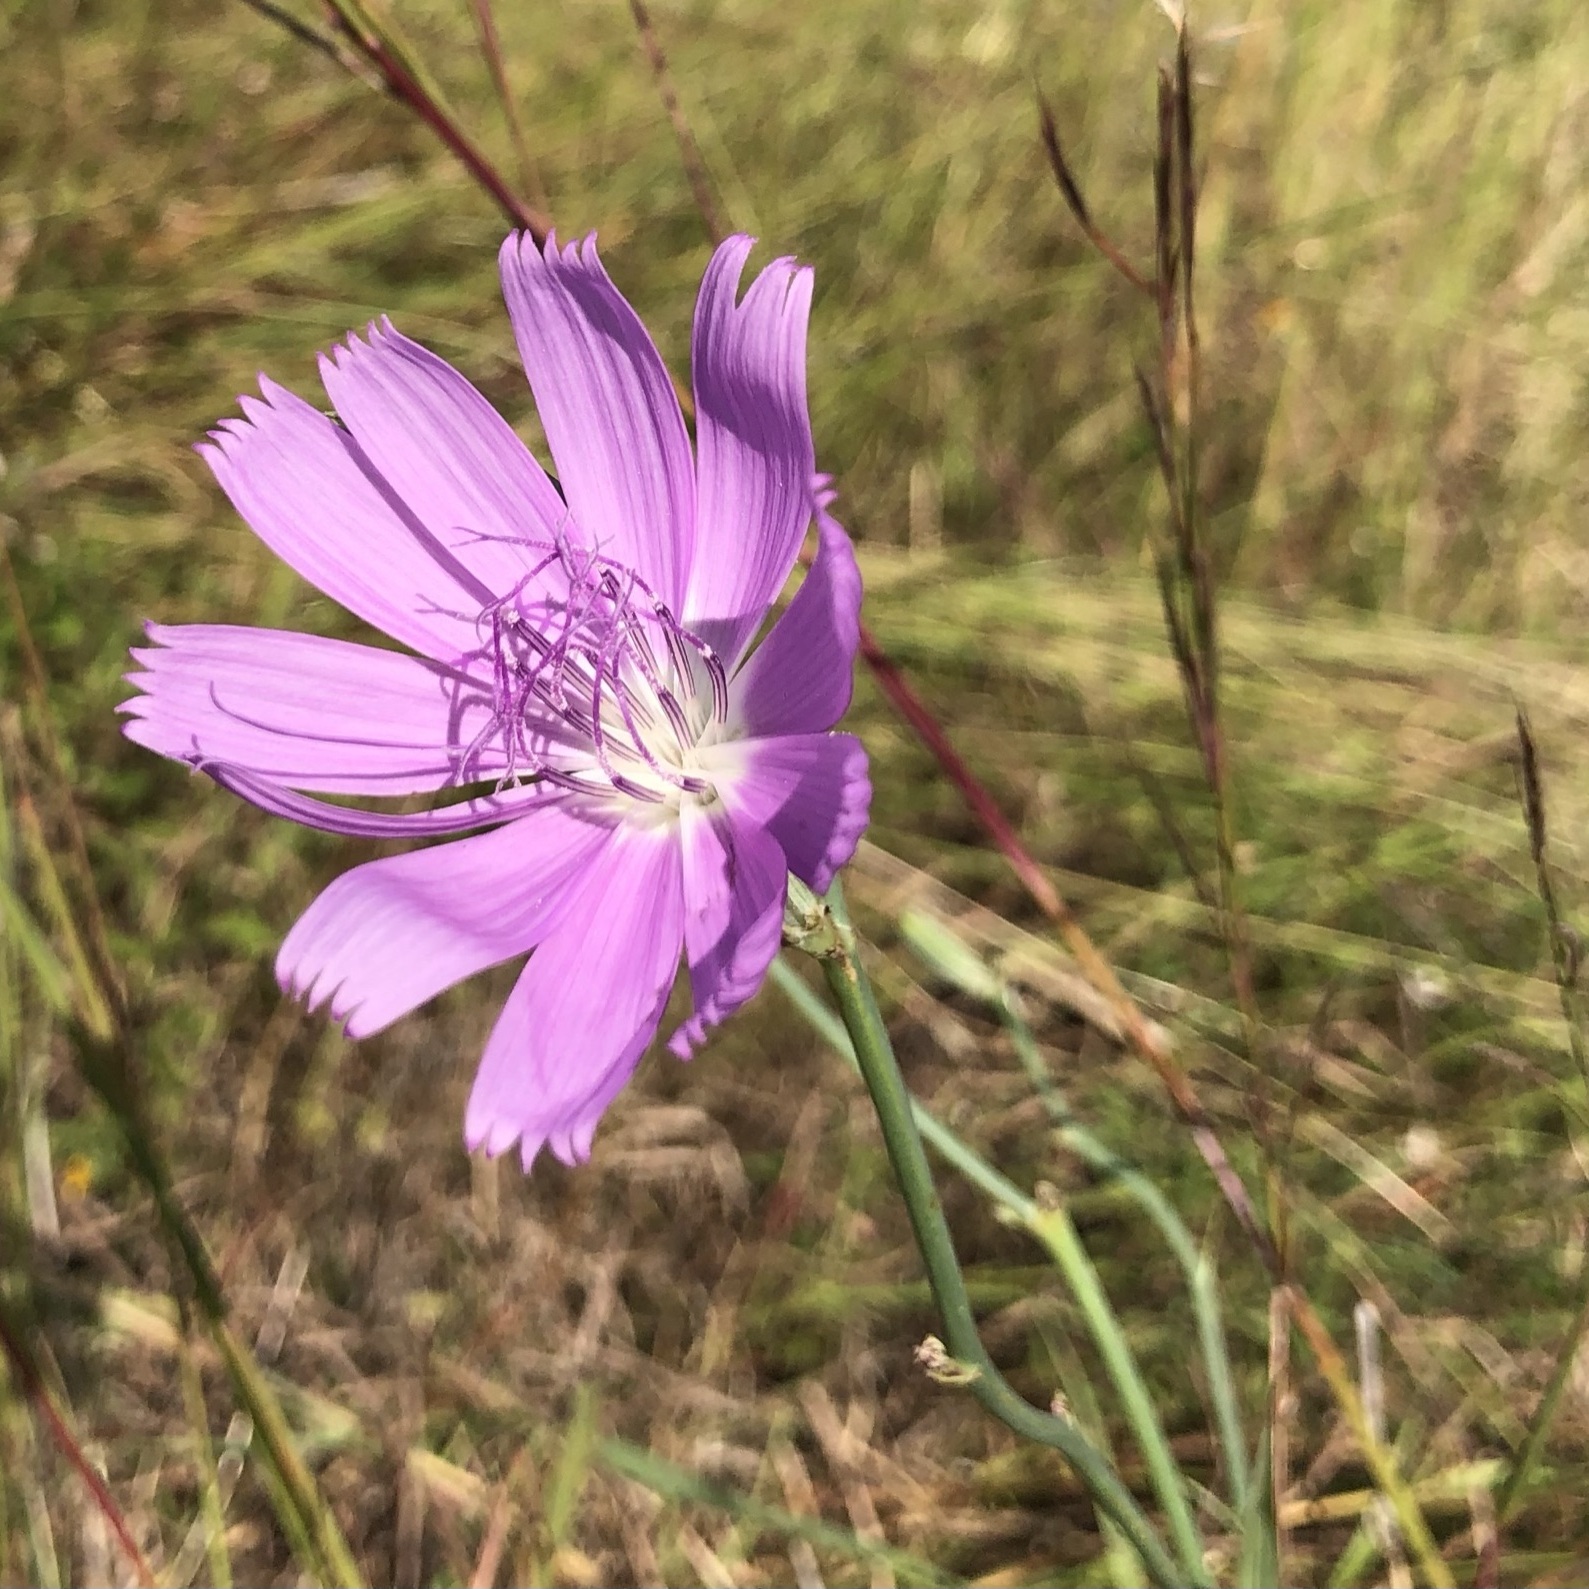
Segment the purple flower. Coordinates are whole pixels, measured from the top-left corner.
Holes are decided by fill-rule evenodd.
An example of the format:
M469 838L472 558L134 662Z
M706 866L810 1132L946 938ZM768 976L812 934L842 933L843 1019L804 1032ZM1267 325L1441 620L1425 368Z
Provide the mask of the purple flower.
M821 892L858 844L871 798L865 752L853 736L828 732L849 704L861 586L855 558L815 469L804 383L812 272L780 258L737 295L752 239L737 236L718 248L703 278L693 326L695 451L657 348L598 260L593 239L561 249L512 235L499 256L506 302L559 478L554 482L482 396L451 367L383 322L320 359L335 421L270 380L199 448L239 512L266 544L310 582L418 655L287 632L227 626L150 627L125 730L134 741L199 768L262 809L337 833L390 837L472 836L361 865L328 886L287 935L276 964L281 984L366 1037L472 973L533 950L491 1033L467 1108L466 1142L496 1155L518 1141L526 1169L544 1144L567 1163L587 1158L596 1124L653 1040L683 954L695 1010L669 1041L681 1059L756 991L778 946L788 871ZM315 795L404 796L453 790L470 796L423 813L376 813ZM817 557L791 603L756 649L751 646L816 517Z

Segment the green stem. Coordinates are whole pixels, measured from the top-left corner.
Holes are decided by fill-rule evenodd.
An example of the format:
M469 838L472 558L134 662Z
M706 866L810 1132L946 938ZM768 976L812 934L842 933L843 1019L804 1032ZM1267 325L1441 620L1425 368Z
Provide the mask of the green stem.
M1160 1188L1143 1173L1119 1157L1071 1114L1067 1100L1054 1084L1033 1035L1010 989L1000 984L997 1008L1018 1056L1065 1145L1128 1194L1156 1225L1183 1271L1188 1287L1234 1511L1239 1515L1246 1511L1249 1491L1248 1460L1238 1412L1229 1354L1213 1268L1197 1247L1185 1225Z
M920 1134L943 1159L1024 1227L1037 1212L1035 1203L1018 1186L989 1164L912 1096L911 1115ZM845 1026L781 957L771 965L770 976L810 1024L860 1073L860 1066L849 1034Z
M1524 1491L1544 1446L1575 1364L1579 1345L1589 1328L1589 1295L1586 1295L1557 1359L1554 1371L1530 1422L1524 1444L1510 1466L1495 1503L1496 1520L1499 1525L1504 1525Z
M921 1136L1043 1246L1064 1275L1081 1308L1132 1425L1184 1562L1202 1562L1202 1547L1182 1479L1138 1369L1092 1263L1065 1211L1040 1206L938 1121L912 1095L910 1113ZM1247 1470L1212 1273L1160 1192L1065 1115L1061 1135L1084 1159L1109 1173L1136 1178L1129 1189L1140 1198L1144 1188L1157 1202L1144 1198L1186 1269L1223 1442L1235 1494L1246 1495ZM834 1047L860 1069L848 1031L782 961L775 962L772 976ZM1063 1102L1048 1097L1049 1105L1063 1114Z
M967 1370L967 1387L985 1409L1019 1435L1059 1451L1079 1475L1101 1510L1122 1530L1155 1583L1166 1587L1209 1582L1199 1549L1196 1561L1183 1560L1179 1568L1117 1473L1072 1423L1031 1406L1004 1379L981 1341L957 1257L913 1115L912 1105L874 998L855 953L853 932L842 913L842 897L836 885L821 918L810 920L801 945L817 955L854 1046L858 1067L869 1090L943 1324L949 1353ZM1045 1212L1032 1207L1032 1214L1042 1219Z
M946 1160L1042 1244L1066 1278L1081 1307L1138 1438L1185 1563L1202 1563L1202 1549L1180 1474L1138 1370L1093 1266L1066 1213L1040 1206L970 1148L911 1095L910 1113L919 1134ZM1223 1329L1211 1271L1159 1190L1066 1116L1060 1135L1087 1161L1121 1179L1161 1226L1187 1273L1222 1440L1226 1447L1233 1493L1244 1497L1248 1478ZM781 959L773 964L772 977L830 1044L861 1070L850 1033Z
M1058 1207L1040 1209L1031 1227L1060 1267L1083 1313L1136 1437L1166 1515L1177 1552L1191 1583L1207 1583L1203 1544L1196 1527L1183 1479L1152 1401L1092 1262L1066 1209Z

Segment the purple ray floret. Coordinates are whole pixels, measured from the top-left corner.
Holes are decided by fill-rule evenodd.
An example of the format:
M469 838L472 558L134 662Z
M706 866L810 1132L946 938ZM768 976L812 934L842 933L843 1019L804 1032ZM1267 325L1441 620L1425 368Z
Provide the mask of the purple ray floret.
M668 1044L683 1059L757 990L779 943L787 873L822 891L858 845L871 799L866 754L854 736L831 731L849 703L860 599L859 569L815 466L804 383L811 270L779 258L738 295L753 240L734 236L715 252L701 285L693 333L694 447L657 348L600 263L593 238L562 248L513 235L500 252L503 292L557 473L557 484L469 381L383 320L320 359L335 420L269 380L199 448L238 511L267 545L310 582L414 654L262 628L151 625L123 710L130 739L202 770L261 809L330 831L381 837L466 836L355 867L324 890L287 935L276 964L282 986L366 1037L478 970L530 953L488 1042L466 1111L465 1140L495 1155L517 1143L527 1169L543 1146L570 1164L588 1158L597 1121L653 1041L683 957L694 1007ZM751 650L815 520L817 553L793 601ZM407 796L463 793L419 814L361 809L319 796Z

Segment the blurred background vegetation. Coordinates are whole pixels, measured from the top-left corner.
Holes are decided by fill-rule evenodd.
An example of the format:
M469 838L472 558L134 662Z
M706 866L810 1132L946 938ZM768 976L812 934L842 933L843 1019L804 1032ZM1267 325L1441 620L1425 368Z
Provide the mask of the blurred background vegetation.
M869 616L1151 1011L1175 1030L1235 1143L1261 1128L1283 1167L1300 1271L1339 1327L1366 1296L1385 1323L1391 1431L1444 1536L1481 1526L1472 1464L1516 1450L1576 1312L1589 1236L1572 1072L1514 779L1513 696L1531 708L1544 759L1559 887L1570 915L1586 880L1589 567L1589 12L1571 0L1244 0L1193 14L1204 181L1199 267L1206 368L1205 499L1224 590L1240 853L1273 1062L1260 1120L1208 892L1214 833L1143 557L1162 494L1131 371L1153 348L1149 313L1090 252L1062 206L1036 134L1040 86L1098 220L1135 256L1150 248L1154 70L1171 37L1155 6L1109 0L681 0L652 18L728 222L817 266L809 380L817 446L870 575ZM0 526L47 686L31 690L17 614L0 617L0 900L7 1309L27 1322L50 1384L161 1572L290 1584L299 1569L253 1466L224 1481L243 1444L215 1363L178 1328L179 1281L81 1068L72 958L98 931L128 990L146 1105L189 1209L370 1581L476 1582L493 1538L502 1582L1097 1582L1099 1541L1069 1479L911 1366L932 1314L863 1095L772 989L689 1070L654 1057L607 1122L588 1170L496 1171L464 1156L458 1121L501 980L482 979L359 1047L282 1001L268 973L276 944L317 888L365 850L277 824L120 740L113 711L144 618L354 630L253 541L190 448L263 370L313 398L315 350L380 313L458 365L539 444L493 275L502 218L405 108L238 0L0 0ZM1058 1150L996 1019L911 950L911 922L945 921L1012 980L1077 1112L1169 1188L1220 1264L1254 1427L1263 1419L1265 1290L1151 1082L1076 1011L1065 964L926 757L862 681L856 720L877 762L876 827L853 884L913 1087L1012 1177L1063 1189L1145 1357L1184 1461L1207 1449L1177 1273L1116 1197ZM395 0L390 12L465 124L567 236L597 230L607 265L681 373L707 239L630 13L618 0L501 1L496 19L528 154L518 162L466 0ZM97 1581L121 1566L11 1382L0 1433L5 1581ZM1040 1402L1074 1353L1070 1304L1034 1252L945 1177L990 1344ZM1570 1378L1544 1473L1503 1542L1503 1582L1572 1583L1588 1550L1589 1369ZM1299 1383L1293 1569L1323 1582L1355 1535L1365 1480L1320 1395Z

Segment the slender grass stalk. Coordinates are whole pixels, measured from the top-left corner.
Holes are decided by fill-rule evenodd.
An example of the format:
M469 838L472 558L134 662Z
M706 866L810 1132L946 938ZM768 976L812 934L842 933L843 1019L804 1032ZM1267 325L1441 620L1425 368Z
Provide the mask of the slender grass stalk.
M1589 1331L1589 1294L1586 1294L1557 1358L1552 1375L1529 1423L1525 1441L1508 1468L1495 1502L1496 1524L1503 1525L1521 1500L1540 1457L1572 1373L1580 1345Z
M66 963L79 1009L86 1024L99 1040L107 1040L116 1027L115 1011L91 965L59 873L55 865L33 800L24 789L16 788L10 794L22 841L33 871L33 877L45 911L65 949Z
M1160 1419L1100 1279L1067 1211L1062 1206L1040 1207L1029 1226L1053 1256L1080 1307L1139 1444L1184 1568L1191 1583L1210 1582L1204 1562L1205 1548L1194 1519L1184 1478L1173 1456Z
M714 244L721 244L730 233L719 210L703 155L679 100L665 54L644 0L628 0L639 38L648 60L659 96L674 132L680 157L696 208Z
M1068 1413L1111 1464L1117 1463L1110 1433L1089 1376L1069 1335L1038 1321L1037 1331L1051 1358ZM1101 1563L1115 1589L1134 1589L1144 1581L1143 1565L1117 1527L1106 1515L1099 1515L1099 1522L1104 1541Z
M1017 1052L1055 1122L1060 1140L1095 1170L1109 1177L1141 1207L1163 1236L1186 1279L1215 1418L1215 1431L1224 1459L1232 1505L1238 1513L1246 1509L1249 1466L1236 1400L1231 1362L1214 1269L1161 1189L1139 1170L1121 1159L1070 1114L1067 1102L1050 1081L1033 1036L1006 988L999 1009Z
M1367 1419L1376 1439L1383 1442L1386 1438L1384 1383L1380 1346L1380 1315L1373 1303L1360 1299L1353 1311L1358 1353L1358 1375ZM1410 1581L1402 1545L1388 1506L1383 1498L1376 1498L1365 1514L1365 1520L1388 1567L1393 1585Z
M1217 688L1219 661L1217 618L1211 562L1199 530L1197 405L1198 353L1193 284L1196 206L1189 50L1183 18L1178 24L1176 65L1161 71L1158 100L1158 141L1154 172L1156 270L1161 390L1138 376L1170 504L1171 544L1160 551L1160 582L1166 628L1181 675L1187 710L1215 807L1222 925L1232 979L1252 1056L1256 1056L1261 1025L1254 996L1246 919L1238 884L1229 782ZM1245 1188L1220 1150L1189 1083L1173 1061L1150 1054L1227 1198L1312 1351L1339 1407L1432 1585L1450 1585L1452 1578L1410 1489L1370 1422L1342 1357L1309 1299L1288 1276L1283 1205L1277 1176L1268 1177L1275 1218L1261 1225ZM1186 419L1178 428L1174 414L1177 384L1184 391Z
M1345 1361L1311 1303L1296 1287L1286 1286L1283 1293L1292 1318L1303 1335L1379 1487L1389 1501L1405 1539L1417 1555L1428 1582L1437 1589L1455 1589L1455 1580L1428 1526L1412 1488L1400 1472L1392 1453L1376 1436Z
M842 912L842 895L836 884L825 905L799 910L795 944L818 958L854 1048L858 1067L871 1096L943 1324L954 1375L990 1413L1019 1435L1058 1450L1079 1474L1098 1506L1117 1524L1157 1584L1208 1584L1195 1527L1176 1532L1181 1561L1175 1562L1117 1473L1071 1421L1033 1408L1005 1381L981 1341L957 1257L913 1116L912 1105L872 992L856 955L854 934ZM1069 1257L1055 1222L1033 1204L1028 1223L1042 1231L1055 1255Z
M471 0L482 48L507 125L517 164L521 188L538 210L545 212L549 207L544 184L537 164L529 149L522 118L510 83L490 0Z
M230 1557L225 1542L225 1502L222 1495L201 1375L192 1348L191 1332L184 1331L181 1342L180 1373L184 1404L191 1428L199 1484L205 1552L208 1560L211 1583L218 1589L233 1589Z
M1075 1118L1062 1091L1055 1085L1014 990L968 946L927 915L909 914L899 924L908 944L962 991L987 1002L1005 1027L1018 1058L1056 1128L1060 1141L1093 1169L1110 1179L1144 1211L1166 1241L1186 1280L1214 1414L1215 1434L1226 1474L1233 1511L1241 1515L1248 1508L1249 1462L1235 1394L1232 1367L1214 1270L1163 1191L1135 1166L1126 1162Z
M228 1322L226 1300L203 1240L175 1198L168 1170L140 1116L125 1095L130 1063L119 1045L98 1045L84 1032L81 1037L85 1072L120 1130L130 1164L151 1195L162 1230L191 1277L195 1303L220 1354L235 1393L252 1420L270 1461L274 1498L284 1503L292 1515L282 1514L283 1526L311 1546L311 1557L328 1583L359 1589L364 1580L331 1510L296 1445L282 1406L249 1351L237 1339Z
M1578 1074L1589 1090L1589 1047L1585 1041L1583 1008L1577 984L1580 968L1578 939L1561 915L1548 856L1547 811L1537 749L1526 710L1519 703L1514 710L1519 750L1518 777L1539 896L1545 912L1553 968L1570 1049Z

